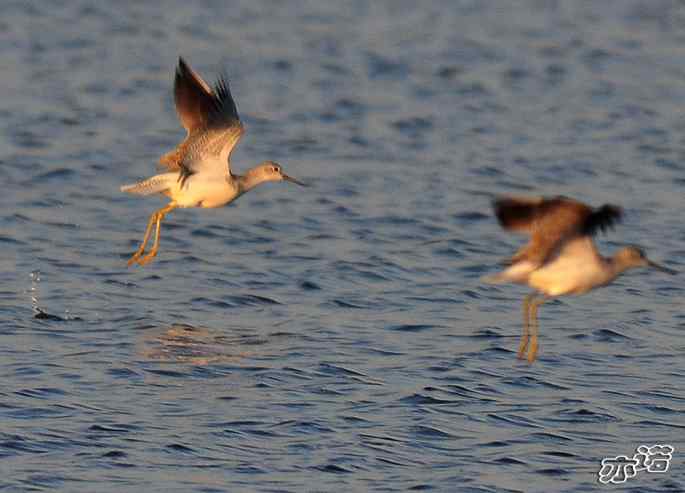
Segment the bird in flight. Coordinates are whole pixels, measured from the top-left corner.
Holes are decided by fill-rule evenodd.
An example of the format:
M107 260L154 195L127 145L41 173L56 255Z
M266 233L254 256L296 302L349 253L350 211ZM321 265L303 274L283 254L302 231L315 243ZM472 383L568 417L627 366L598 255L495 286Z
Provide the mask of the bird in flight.
M678 273L649 260L642 249L632 246L621 248L611 257L604 257L599 253L593 240L593 235L600 231L604 232L621 219L622 209L614 205L606 204L598 208L593 208L581 202L565 197L504 197L494 201L493 208L500 225L507 231L529 234L531 240L506 262L509 266L504 271L484 278L485 282L498 283L509 282L528 285L535 290L523 300L524 325L517 358L523 359L527 349L527 359L531 364L536 358L538 346L537 335L537 312L540 305L551 298L566 295L579 295L610 283L626 270L638 267L651 267L670 274Z
M167 213L177 208L197 207L214 208L226 205L261 183L273 181L288 181L305 187L303 183L285 174L280 164L272 161L265 161L240 176L231 171L230 154L245 131L225 77L220 77L212 89L183 59L179 58L174 81L174 96L176 109L181 123L187 132L185 139L172 151L162 156L159 162L169 170L134 184L122 186L120 191L141 195L164 194L172 200L151 215L141 245L128 262L129 267L135 263L144 265L148 263L158 254L161 222ZM146 253L146 248L154 226L155 232L152 248Z

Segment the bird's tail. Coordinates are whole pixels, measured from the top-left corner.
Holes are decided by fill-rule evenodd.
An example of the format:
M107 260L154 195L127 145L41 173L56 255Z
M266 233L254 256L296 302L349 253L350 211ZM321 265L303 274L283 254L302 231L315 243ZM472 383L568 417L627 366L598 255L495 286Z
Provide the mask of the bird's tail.
M167 190L174 184L174 177L167 173L165 174L157 175L134 184L125 185L120 187L120 191L140 195L148 195L165 192Z
M530 273L538 267L538 266L533 263L526 261L520 261L513 264L503 271L493 274L481 277L481 281L492 284L511 283L525 283Z
M490 284L502 284L508 282L508 281L505 276L501 273L495 273L497 274L492 274L483 276L480 278L481 282L487 283Z

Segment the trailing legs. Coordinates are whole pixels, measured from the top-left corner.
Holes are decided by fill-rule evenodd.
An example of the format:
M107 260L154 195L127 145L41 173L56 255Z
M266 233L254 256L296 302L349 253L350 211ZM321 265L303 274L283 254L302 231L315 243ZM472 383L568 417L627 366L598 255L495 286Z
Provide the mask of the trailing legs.
M142 266L150 262L157 254L159 246L161 222L166 214L178 207L178 206L175 202L171 202L166 206L156 211L150 216L144 237L138 249L130 259L129 258L128 265L129 267L136 262ZM144 257L143 255L151 234L153 225L156 227L155 233L155 237L152 248Z

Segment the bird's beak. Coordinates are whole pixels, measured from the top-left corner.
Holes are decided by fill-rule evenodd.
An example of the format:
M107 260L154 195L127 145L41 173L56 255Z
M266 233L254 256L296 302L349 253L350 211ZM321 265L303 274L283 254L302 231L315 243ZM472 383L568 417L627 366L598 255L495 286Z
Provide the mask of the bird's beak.
M300 186L307 187L308 185L296 179L285 174L282 175L283 180L291 182L296 184Z
M678 271L673 270L663 266L657 263L650 260L647 260L647 264L648 266L656 269L669 274L674 275L678 273Z

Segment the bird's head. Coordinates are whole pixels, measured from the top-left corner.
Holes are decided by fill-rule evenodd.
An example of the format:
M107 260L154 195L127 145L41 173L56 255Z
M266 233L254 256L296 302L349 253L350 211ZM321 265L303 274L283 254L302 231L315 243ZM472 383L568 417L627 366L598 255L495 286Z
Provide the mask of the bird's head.
M627 269L637 267L650 267L672 275L677 274L677 271L665 267L648 259L644 251L640 248L636 246L629 246L621 249L614 255L614 261L624 269Z
M262 181L288 181L302 186L306 186L305 184L291 177L284 173L281 165L272 161L265 161L257 167L257 169Z

